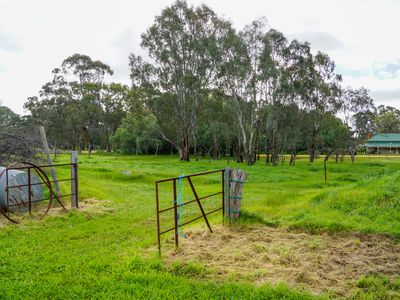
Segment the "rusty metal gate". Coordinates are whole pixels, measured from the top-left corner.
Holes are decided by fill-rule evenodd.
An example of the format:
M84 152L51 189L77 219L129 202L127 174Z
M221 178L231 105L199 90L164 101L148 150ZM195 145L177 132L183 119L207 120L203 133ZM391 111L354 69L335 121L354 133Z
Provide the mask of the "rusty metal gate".
M170 178L156 181L156 198L157 220L157 232L159 253L161 253L161 235L169 232L174 231L175 246L178 247L179 241L179 228L195 221L203 218L210 232L213 232L207 216L222 210L222 217L224 220L225 210L225 169L220 169L218 170L198 173L177 177ZM220 173L220 189L216 192L199 197L198 193L193 183L192 178L216 173ZM178 208L196 202L199 208L201 215L194 218L181 224L178 221ZM167 182L172 182L173 198L173 205L165 208L160 208L159 189L160 183L164 183ZM194 199L182 203L178 203L177 186L177 182L180 180L187 180L193 195ZM173 210L174 218L174 227L161 231L160 224L160 214ZM202 205L202 200L219 195L221 195L220 206L217 208L207 212Z

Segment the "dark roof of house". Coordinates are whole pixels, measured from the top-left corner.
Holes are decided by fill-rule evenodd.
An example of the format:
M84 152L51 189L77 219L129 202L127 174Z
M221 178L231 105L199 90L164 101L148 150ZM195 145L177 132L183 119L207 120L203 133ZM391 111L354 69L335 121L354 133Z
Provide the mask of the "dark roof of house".
M378 134L374 136L367 141L367 147L400 147L400 133L385 133L383 134Z

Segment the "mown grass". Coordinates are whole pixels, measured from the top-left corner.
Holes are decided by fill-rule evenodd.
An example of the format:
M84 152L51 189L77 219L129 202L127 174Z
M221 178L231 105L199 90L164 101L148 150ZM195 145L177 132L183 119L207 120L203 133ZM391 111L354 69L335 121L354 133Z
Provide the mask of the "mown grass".
M306 292L290 289L284 285L255 287L248 283L227 281L222 283L209 282L201 275L207 271L202 265L166 266L156 253L155 180L226 167L227 161L207 161L179 162L175 156L115 156L104 154L97 154L89 158L85 155L79 156L80 198L95 198L101 200L110 209L71 211L63 215L49 216L42 220L26 220L20 225L5 225L0 230L0 298L91 298L192 299L306 299L315 297ZM354 165L347 161L340 163L328 162L328 183L324 183L322 159L311 164L304 158L300 158L293 168L287 165L272 167L260 162L251 167L231 162L230 167L244 168L249 174L244 191L243 209L247 212L241 222L243 226L250 223L287 227L314 232L358 231L370 233L383 233L400 238L400 158L358 158ZM390 297L398 287L398 283L377 277L360 278L358 293L353 297ZM193 180L201 196L219 189L219 174ZM171 185L160 186L161 205L165 207L171 205ZM218 207L221 199L214 197L204 202L207 210ZM184 209L183 214L186 219L198 214L198 207L192 206ZM171 215L165 214L162 219L164 229L173 225ZM184 199L192 198L188 184L184 182L183 191ZM211 224L221 223L221 216L217 214L211 217ZM59 170L60 178L69 174L69 169ZM67 155L60 157L59 162L69 161ZM201 220L192 226L204 226ZM124 175L122 171L130 171L132 175Z

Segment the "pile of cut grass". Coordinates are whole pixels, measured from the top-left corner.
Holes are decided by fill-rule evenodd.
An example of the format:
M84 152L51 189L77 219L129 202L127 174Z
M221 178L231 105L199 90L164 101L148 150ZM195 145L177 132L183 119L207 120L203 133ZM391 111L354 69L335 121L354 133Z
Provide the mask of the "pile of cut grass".
M232 225L215 227L213 233L202 230L194 229L186 232L186 238L182 240L182 246L177 252L173 247L173 243L168 244L165 250L168 261L173 267L177 265L196 268L199 272L190 276L205 277L220 281L224 278L251 282L258 285L284 282L294 288L311 291L316 295L331 295L335 297L350 297L359 294L360 278L366 280L364 276L368 274L381 274L391 283L396 284L400 268L400 244L394 240L382 235L351 233L343 233L315 235L314 234L294 232L284 228L273 228L265 226L243 226L237 227ZM400 290L392 295L400 297Z

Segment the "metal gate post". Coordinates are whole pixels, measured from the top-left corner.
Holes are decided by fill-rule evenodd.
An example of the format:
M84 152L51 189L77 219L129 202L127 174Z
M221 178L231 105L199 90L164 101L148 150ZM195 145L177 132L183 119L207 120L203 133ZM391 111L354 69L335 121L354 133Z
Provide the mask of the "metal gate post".
M32 203L31 192L32 194L31 187L31 169L32 168L28 167L28 200L29 210L29 214L32 215Z
M78 183L78 151L71 151L71 208L79 208L79 202Z
M231 168L227 167L226 166L224 173L224 202L225 200L224 208L225 210L224 213L226 221L230 216L230 182Z
M225 218L225 169L221 171L221 181L222 185L221 189L222 195L221 199L222 201L222 222L224 222Z
M6 200L7 216L11 215L9 213L9 175L8 168L6 168Z
M175 246L178 247L178 220L177 203L177 194L176 183L176 179L174 179L173 182L173 188L174 206L174 216L175 238Z
M156 182L156 201L157 219L157 226L158 244L159 254L161 254L161 248L160 231L160 226L159 205L159 197L158 182Z

